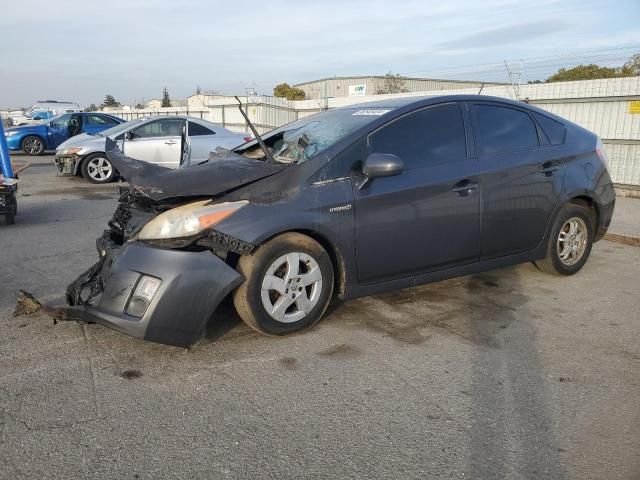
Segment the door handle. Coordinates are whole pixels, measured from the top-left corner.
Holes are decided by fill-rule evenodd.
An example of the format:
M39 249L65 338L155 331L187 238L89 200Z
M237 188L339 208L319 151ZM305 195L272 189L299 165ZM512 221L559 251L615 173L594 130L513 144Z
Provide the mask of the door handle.
M540 171L542 173L546 176L551 176L555 171L559 170L559 166L554 164L554 163L549 161L542 164Z
M165 141L164 144L167 145L174 145L178 142L172 141Z
M469 180L463 180L453 185L452 191L456 193L460 196L464 196L468 195L478 188L478 184Z

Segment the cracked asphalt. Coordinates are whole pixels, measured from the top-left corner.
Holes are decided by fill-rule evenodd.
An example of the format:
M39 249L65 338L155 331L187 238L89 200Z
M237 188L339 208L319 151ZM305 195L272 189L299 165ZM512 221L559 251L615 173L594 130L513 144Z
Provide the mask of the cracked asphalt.
M244 326L227 303L209 326L205 337L189 351L132 339L99 325L57 322L45 313L13 317L17 289L29 290L45 304L61 305L65 286L96 259L94 242L115 207L115 186L90 186L80 179L55 178L51 156L43 156L22 174L17 225L0 227L0 478L132 478L307 478L640 479L640 315L640 248L605 241L597 243L584 270L572 278L551 277L525 265L333 305L326 320L309 332L285 338L262 337Z

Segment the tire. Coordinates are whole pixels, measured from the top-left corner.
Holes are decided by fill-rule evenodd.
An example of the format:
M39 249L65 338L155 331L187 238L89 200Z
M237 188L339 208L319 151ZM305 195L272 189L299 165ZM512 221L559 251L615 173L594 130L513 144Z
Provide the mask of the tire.
M21 148L23 152L29 155L38 156L44 154L45 150L45 145L43 140L39 136L31 135L24 138L21 143Z
M566 276L575 274L584 266L590 254L593 243L595 224L594 216L588 207L576 204L566 204L561 209L556 218L548 241L546 259L533 262L539 269L550 274Z
M247 280L234 292L233 301L239 316L252 328L266 335L284 335L308 329L319 321L329 305L333 291L334 273L330 257L319 243L307 236L296 233L285 233L271 240L258 248L254 254L240 257L237 269ZM294 265L297 258L298 275L288 265Z
M105 184L114 181L117 175L115 169L104 153L95 153L87 156L81 163L81 173L83 177L91 183L98 184Z

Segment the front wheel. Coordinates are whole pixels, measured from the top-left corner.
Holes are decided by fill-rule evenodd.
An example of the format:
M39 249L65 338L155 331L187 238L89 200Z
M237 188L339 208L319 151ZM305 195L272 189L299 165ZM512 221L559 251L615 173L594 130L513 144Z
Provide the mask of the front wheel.
M96 153L88 156L84 160L81 165L81 175L87 180L92 183L99 184L112 182L116 176L115 169L104 153Z
M254 254L241 257L238 263L238 271L247 279L234 293L234 303L237 311L244 322L261 333L273 335L284 335L310 328L318 322L326 310L332 295L334 278L332 263L328 254L319 243L307 236L296 233L285 233L260 246Z
M43 154L45 150L45 146L43 141L40 137L31 135L24 138L22 142L21 147L24 153L31 155L38 156Z
M575 204L566 204L561 209L554 223L547 247L547 258L535 262L536 266L543 271L557 275L571 275L577 273L585 264L590 254L594 236L594 219L587 207Z

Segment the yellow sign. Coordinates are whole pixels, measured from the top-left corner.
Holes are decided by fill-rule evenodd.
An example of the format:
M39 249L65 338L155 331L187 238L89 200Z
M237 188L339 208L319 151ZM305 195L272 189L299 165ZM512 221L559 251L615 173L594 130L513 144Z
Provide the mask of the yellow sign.
M640 114L640 101L636 100L637 101L630 101L628 105L628 112L631 114Z

